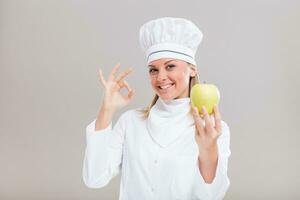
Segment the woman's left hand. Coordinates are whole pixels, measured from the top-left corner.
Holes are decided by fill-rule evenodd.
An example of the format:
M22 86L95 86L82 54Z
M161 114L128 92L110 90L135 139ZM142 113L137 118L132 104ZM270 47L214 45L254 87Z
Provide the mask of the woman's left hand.
M215 105L213 109L213 114L210 116L204 106L203 107L203 119L202 118L199 114L197 107L192 107L193 112L193 116L195 123L196 128L195 139L198 145L199 149L199 151L210 151L211 149L215 149L217 146L217 140L218 138L221 134L221 116L217 105ZM203 120L206 124L204 126Z

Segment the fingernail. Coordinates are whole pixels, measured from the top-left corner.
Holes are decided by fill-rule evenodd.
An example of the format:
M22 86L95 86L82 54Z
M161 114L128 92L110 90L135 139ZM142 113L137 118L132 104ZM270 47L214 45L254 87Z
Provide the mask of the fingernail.
M192 112L195 112L195 108L193 106L192 108Z

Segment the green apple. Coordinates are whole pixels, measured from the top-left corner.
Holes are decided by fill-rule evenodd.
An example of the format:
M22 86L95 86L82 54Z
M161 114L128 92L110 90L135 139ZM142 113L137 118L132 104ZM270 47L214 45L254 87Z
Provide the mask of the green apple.
M192 106L196 106L197 107L200 114L203 114L202 110L202 106L205 106L206 109L209 114L209 115L213 113L213 108L214 104L218 104L220 100L220 93L218 89L215 85L211 84L203 83L198 83L194 85L191 90L191 95L190 95Z

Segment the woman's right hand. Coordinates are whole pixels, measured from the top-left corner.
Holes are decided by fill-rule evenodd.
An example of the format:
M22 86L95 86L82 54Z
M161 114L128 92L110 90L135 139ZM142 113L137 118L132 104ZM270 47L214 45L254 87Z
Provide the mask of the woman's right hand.
M99 75L100 81L104 88L104 98L102 103L103 109L107 110L116 111L129 104L133 97L135 91L134 91L124 79L132 70L131 68L116 76L116 72L117 72L120 66L119 62L112 70L107 80L104 79L101 69L99 69ZM125 87L128 91L128 95L121 95L120 90Z

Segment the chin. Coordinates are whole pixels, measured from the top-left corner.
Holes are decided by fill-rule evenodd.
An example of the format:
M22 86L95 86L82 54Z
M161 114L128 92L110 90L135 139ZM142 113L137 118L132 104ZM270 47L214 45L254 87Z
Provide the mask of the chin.
M181 98L182 97L176 96L162 96L158 95L160 99L167 101Z
M166 101L173 100L175 98L167 98L159 97L163 100Z
M160 99L168 101L168 100L172 100L177 99L188 97L188 94L184 94L186 93L186 91L178 92L178 91L174 93L170 92L172 93L166 94L168 93L162 94L160 94L157 90L156 93L159 97Z
M175 98L173 97L172 97L160 95L156 94L158 95L160 99L165 100L171 100Z

